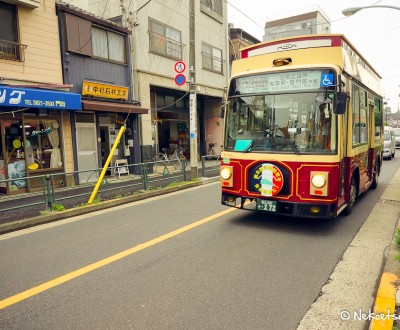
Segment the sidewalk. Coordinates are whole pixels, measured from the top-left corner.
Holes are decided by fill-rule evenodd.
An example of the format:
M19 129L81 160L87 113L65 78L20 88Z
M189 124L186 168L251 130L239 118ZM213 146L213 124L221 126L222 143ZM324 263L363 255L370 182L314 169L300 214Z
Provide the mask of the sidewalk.
M400 168L396 173L372 211L368 218L344 253L327 282L322 288L319 296L305 315L299 325L297 330L324 329L341 329L364 330L369 326L371 330L385 329L392 330L393 318L387 317L387 314L395 315L396 290L399 286L399 276L400 262L394 258L400 254L397 250L394 237L397 229L400 225ZM373 315L377 315L380 320L373 320Z

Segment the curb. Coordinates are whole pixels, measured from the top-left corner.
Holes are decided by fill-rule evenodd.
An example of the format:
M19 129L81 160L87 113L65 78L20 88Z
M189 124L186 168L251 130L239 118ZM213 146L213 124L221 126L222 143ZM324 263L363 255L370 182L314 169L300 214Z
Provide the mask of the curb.
M213 177L211 178L200 178L200 181L183 183L175 187L163 188L159 190L149 191L139 191L139 195L129 196L113 200L109 200L95 204L85 206L58 212L53 212L49 214L37 216L18 221L0 224L0 235L19 230L43 224L52 222L101 210L114 207L121 205L138 201L166 194L199 186L219 181L219 177Z
M395 234L389 247L389 251L386 258L386 261L381 278L377 292L373 312L374 312L374 316L371 321L369 330L393 330L394 316L396 305L396 293L399 279L398 276L400 269L399 261L396 260L396 257L399 253L396 243L396 234ZM398 222L396 229L400 226L400 222Z
M370 330L386 329L391 330L393 327L394 318L391 316L394 315L396 300L396 287L394 283L397 279L397 275L385 271L382 275L376 298L375 302L374 311L374 316L371 322L370 326Z

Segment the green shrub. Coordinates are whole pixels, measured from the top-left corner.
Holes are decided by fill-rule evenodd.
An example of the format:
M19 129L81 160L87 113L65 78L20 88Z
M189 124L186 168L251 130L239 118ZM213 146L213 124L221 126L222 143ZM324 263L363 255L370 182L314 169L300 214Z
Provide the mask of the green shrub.
M397 228L395 236L397 249L400 251L400 228Z
M66 210L64 209L66 208L62 205L61 204L53 203L52 206L52 211L58 212Z

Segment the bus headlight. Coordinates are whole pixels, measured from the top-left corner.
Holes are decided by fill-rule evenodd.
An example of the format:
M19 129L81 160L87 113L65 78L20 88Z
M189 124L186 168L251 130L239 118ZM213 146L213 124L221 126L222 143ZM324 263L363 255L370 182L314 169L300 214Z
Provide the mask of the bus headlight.
M315 174L314 176L313 174L311 181L313 186L317 188L321 188L325 186L326 182L326 180L324 176L320 174Z
M224 166L224 165L220 167L220 182L222 187L233 187L233 167L231 166Z
M232 174L231 170L228 168L223 168L220 173L220 174L222 178L222 179L227 180L231 178Z
M310 188L310 194L316 196L328 196L328 178L329 174L328 172L316 171L311 171L310 176L311 181Z

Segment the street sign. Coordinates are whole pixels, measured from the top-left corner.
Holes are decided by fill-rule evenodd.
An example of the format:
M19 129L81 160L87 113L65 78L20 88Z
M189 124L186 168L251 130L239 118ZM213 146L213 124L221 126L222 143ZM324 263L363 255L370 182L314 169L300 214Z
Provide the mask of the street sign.
M186 67L185 63L181 61L177 61L179 62L176 62L174 68L177 73L181 73L185 71Z
M181 74L177 74L174 79L176 84L179 86L181 86L185 84L186 83L186 79L185 75Z

